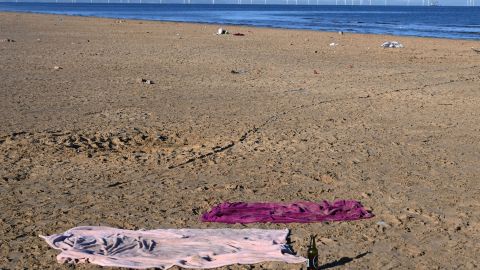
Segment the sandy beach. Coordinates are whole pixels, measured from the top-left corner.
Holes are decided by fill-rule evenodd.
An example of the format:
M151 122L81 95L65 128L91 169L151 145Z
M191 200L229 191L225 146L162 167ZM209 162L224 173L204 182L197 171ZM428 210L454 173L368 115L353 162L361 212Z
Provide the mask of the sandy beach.
M305 256L309 234L318 234L319 263L326 269L473 269L479 267L480 241L480 55L470 48L480 48L479 41L452 40L351 34L226 26L231 33L240 32L246 36L214 35L220 25L189 24L27 14L0 13L0 269L73 269L56 261L57 251L50 248L38 235L49 235L82 225L103 225L126 229L187 228L250 228L291 229L292 246L298 254ZM224 225L199 222L200 215L216 204L225 201L317 201L335 199L358 199L376 215L373 219L341 223ZM233 265L219 269L302 269L303 265L270 262L254 265ZM406 48L386 49L379 47L384 41L402 42ZM80 269L101 269L91 263L74 267ZM151 80L153 84L141 83L140 79Z

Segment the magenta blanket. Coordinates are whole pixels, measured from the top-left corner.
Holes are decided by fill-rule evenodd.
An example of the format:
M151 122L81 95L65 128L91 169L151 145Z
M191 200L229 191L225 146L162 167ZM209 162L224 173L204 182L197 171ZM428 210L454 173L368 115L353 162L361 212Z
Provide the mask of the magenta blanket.
M375 216L363 207L360 202L352 200L339 200L332 202L324 201L320 203L310 202L280 203L267 203L255 202L251 203L243 202L234 202L236 203L225 202L212 208L212 210L203 214L202 221L206 222L235 223L243 223L241 224L261 222L264 223L268 222L275 223L304 223L330 221L348 221L369 218Z

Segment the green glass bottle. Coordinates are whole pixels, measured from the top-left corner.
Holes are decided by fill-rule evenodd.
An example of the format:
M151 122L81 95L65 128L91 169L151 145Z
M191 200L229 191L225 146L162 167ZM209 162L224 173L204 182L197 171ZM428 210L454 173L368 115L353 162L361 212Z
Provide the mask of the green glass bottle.
M307 265L307 270L318 270L318 252L315 241L315 237L316 236L312 235L310 237L310 242L307 253L308 260Z

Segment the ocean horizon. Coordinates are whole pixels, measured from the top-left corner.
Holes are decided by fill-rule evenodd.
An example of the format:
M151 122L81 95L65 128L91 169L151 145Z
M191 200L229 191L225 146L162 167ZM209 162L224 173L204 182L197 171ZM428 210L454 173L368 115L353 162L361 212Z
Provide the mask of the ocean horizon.
M318 31L335 32L340 31L353 33L376 34L474 40L480 40L480 7L466 7L438 6L434 7L418 6L346 6L324 5L270 5L244 4L240 5L222 4L141 4L114 3L110 4L100 3L64 3L0 2L0 11L99 17L104 18L127 19L214 24L225 25L235 25L276 28L314 30Z

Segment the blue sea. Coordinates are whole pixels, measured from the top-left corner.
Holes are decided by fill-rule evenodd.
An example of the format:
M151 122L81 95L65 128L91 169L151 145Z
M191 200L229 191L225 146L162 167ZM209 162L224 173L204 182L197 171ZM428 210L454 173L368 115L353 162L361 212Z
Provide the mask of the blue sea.
M340 31L358 33L385 34L457 39L480 40L480 7L414 6L346 6L324 5L291 5L209 4L136 4L119 3L109 4L101 3L14 3L0 2L0 11L26 12L115 18L204 23L224 25L243 25L265 27L314 30L323 31Z

